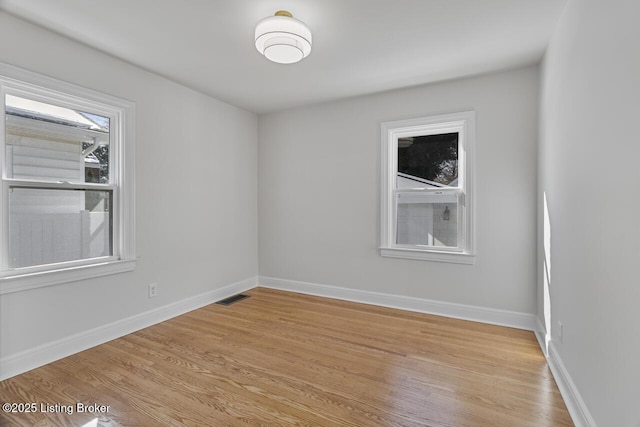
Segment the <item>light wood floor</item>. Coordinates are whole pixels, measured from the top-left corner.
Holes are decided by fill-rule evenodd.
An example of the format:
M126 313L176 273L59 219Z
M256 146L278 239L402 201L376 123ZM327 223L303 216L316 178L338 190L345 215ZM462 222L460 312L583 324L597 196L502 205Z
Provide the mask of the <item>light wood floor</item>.
M531 332L292 293L256 288L246 293L252 296L231 306L211 305L115 340L0 383L1 402L29 402L74 406L74 413L53 413L9 414L0 412L0 426L83 426L98 415L75 412L76 402L110 405L98 426L228 426L243 425L301 426L569 426L573 425L535 338Z

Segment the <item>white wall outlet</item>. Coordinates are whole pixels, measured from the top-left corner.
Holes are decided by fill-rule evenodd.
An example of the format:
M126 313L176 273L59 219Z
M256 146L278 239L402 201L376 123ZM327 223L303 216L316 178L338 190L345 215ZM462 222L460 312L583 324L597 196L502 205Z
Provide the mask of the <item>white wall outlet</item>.
M148 285L148 297L151 298L156 297L157 295L157 284L155 283L153 283Z
M561 343L563 343L563 337L564 335L563 326L562 322L558 322L558 341Z

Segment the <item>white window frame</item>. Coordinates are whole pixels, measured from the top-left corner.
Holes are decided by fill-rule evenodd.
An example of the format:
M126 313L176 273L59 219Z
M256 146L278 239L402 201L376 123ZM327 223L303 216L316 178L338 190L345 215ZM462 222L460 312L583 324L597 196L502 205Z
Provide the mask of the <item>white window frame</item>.
M475 264L474 209L475 119L475 111L464 112L385 122L381 124L381 172L380 195L380 255L386 257L435 261L465 264ZM458 132L458 188L428 189L421 188L397 190L397 154L399 138L442 134ZM400 245L396 243L397 221L396 216L397 206L396 199L399 191L435 195L456 195L458 199L458 236L459 246L455 248L418 245Z
M136 265L135 242L135 133L134 125L135 103L25 70L0 62L0 94L4 111L0 115L0 165L2 172L0 207L0 295L4 294L135 270ZM9 244L9 216L8 212L9 188L13 186L40 188L48 187L46 183L9 178L6 173L5 144L6 135L4 106L7 93L39 101L98 114L110 118L110 181L109 185L88 183L78 184L54 183L48 188L109 190L113 193L112 220L112 256L79 260L20 268L10 268L8 260Z

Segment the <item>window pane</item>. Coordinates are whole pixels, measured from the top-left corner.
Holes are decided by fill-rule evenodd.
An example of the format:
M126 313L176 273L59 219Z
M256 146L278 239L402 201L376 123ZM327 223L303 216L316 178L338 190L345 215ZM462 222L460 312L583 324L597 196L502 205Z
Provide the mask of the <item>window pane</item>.
M458 133L441 134L398 138L398 167L397 188L427 188L458 187Z
M109 132L110 118L10 95L5 96L6 142L6 162L7 178L30 179L58 182L59 181L105 183L109 182Z
M438 247L458 247L458 200L456 195L437 195L421 193L411 193L406 192L397 194L397 221L396 244L401 245L422 245Z
M112 191L11 188L9 196L9 263L11 268L15 268L108 256L112 254L112 224L111 207Z

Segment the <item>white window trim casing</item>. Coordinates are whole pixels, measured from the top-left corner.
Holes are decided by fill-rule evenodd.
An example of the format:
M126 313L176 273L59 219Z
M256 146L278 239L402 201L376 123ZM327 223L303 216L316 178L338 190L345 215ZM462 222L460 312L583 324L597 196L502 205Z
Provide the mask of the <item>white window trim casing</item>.
M380 204L380 255L385 257L467 264L475 264L475 218L474 214L475 196L475 111L462 112L381 123L381 163ZM396 212L394 192L396 188L397 174L397 138L413 136L445 133L453 131L459 132L459 159L460 183L459 189L443 189L443 191L459 194L462 208L459 226L461 244L460 248L438 248L415 245L396 245Z
M115 168L109 171L112 175L113 205L113 256L15 269L8 269L8 189L11 183L5 173L5 113L0 114L0 160L3 172L0 205L0 226L2 231L0 254L0 295L3 294L76 281L134 270L136 265L135 235L135 103L55 79L0 62L0 92L3 107L6 94L26 94L31 98L45 102L52 101L59 105L67 104L74 108L84 108L88 111L104 114L114 120L115 125L110 135L113 151L110 155L115 159ZM92 188L92 184L83 184L82 187ZM29 184L21 180L21 184Z

